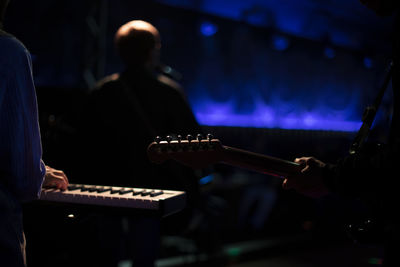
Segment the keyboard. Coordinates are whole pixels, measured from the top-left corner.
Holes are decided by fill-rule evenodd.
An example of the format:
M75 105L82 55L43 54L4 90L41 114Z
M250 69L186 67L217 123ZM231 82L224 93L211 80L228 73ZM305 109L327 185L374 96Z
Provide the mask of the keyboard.
M146 211L152 211L164 217L182 210L186 204L186 193L182 191L163 190L155 189L136 188L94 185L74 184L70 184L67 190L63 191L59 189L49 188L43 188L39 199L42 201L70 204L75 204L96 207L104 207L119 208Z

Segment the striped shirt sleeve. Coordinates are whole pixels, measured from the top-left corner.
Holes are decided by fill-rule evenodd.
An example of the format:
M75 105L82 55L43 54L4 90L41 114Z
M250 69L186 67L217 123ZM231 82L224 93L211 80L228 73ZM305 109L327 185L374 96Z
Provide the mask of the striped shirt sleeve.
M18 40L13 37L0 37L0 185L12 193L19 201L24 202L38 198L45 173L45 168L42 158L42 150L38 118L38 111L36 95L33 79L30 54L22 44Z

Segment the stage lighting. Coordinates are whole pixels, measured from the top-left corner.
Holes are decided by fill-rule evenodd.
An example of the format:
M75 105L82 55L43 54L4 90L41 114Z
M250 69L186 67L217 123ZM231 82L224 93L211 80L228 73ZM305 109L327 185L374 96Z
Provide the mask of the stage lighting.
M200 26L200 31L203 36L208 36L206 37L212 36L217 33L218 29L217 25L214 24L210 22L206 21L204 22L202 22Z
M371 69L373 66L373 60L371 58L367 57L366 56L363 60L364 65L367 69Z
M279 35L276 35L272 37L272 42L274 49L280 51L284 51L288 48L290 44L290 40L287 37Z

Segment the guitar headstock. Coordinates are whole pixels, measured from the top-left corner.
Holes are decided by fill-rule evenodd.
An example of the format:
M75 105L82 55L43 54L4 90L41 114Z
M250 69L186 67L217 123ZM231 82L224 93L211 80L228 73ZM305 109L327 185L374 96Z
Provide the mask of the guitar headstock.
M195 168L204 168L212 164L220 162L221 154L223 150L223 146L219 140L214 138L209 134L205 140L201 135L197 135L196 140L193 136L189 135L184 140L179 134L174 141L171 136L167 136L164 141L159 137L148 146L147 153L150 160L155 163L162 163L170 159L172 159L190 167Z

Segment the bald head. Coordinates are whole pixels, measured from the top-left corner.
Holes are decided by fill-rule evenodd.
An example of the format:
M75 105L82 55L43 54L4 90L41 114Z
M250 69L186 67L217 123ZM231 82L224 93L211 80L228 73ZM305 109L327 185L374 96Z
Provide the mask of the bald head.
M121 58L127 66L145 66L153 63L154 60L158 60L158 51L160 48L160 36L158 30L154 26L147 22L140 20L133 20L121 26L115 35L115 46Z

